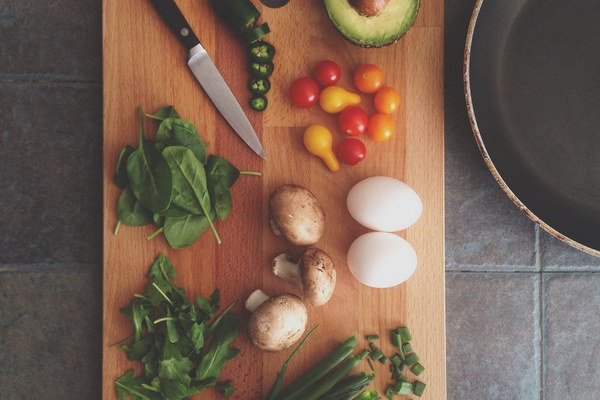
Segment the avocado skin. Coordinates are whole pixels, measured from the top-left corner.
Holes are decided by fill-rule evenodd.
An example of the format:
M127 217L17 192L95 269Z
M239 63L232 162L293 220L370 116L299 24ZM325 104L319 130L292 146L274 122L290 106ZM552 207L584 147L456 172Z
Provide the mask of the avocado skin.
M375 18L361 15L354 9L348 0L331 0L333 1L324 0L323 3L329 18L333 25L343 37L347 41L354 45L365 48L382 48L394 44L408 32L415 22L420 6L420 0L407 0L415 4L408 22L401 25L394 25L391 29L398 29L398 33L392 37L381 41L374 38L366 39L358 38L358 39L350 35L342 24L338 23L336 13L337 8L327 6L334 1L339 7L340 3L346 10L350 9L354 11L353 17L357 20ZM390 0L388 7L394 3L401 0ZM406 17L406 15L401 16Z

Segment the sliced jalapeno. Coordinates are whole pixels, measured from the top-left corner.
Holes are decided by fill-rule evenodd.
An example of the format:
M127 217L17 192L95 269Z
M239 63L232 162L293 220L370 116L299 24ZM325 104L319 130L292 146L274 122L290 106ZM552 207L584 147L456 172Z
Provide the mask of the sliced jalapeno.
M267 108L268 102L267 98L265 96L261 95L254 95L250 100L250 105L253 110L261 112L265 110Z
M275 47L271 44L267 42L263 41L258 41L253 43L249 48L250 57L252 61L260 63L264 63L272 61L274 57L275 53Z
M249 83L249 87L251 92L254 94L261 95L265 95L270 89L271 85L269 80L265 78L252 78Z
M250 65L250 69L253 76L257 78L268 78L272 73L274 69L274 64L271 62L264 63L252 62Z
M257 26L249 30L242 32L242 38L247 44L251 44L259 40L270 32L270 29L267 23L262 24Z

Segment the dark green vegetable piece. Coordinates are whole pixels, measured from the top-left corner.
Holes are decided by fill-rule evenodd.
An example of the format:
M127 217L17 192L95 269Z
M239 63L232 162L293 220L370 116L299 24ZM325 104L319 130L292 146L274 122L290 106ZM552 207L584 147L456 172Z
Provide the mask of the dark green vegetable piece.
M260 17L260 13L250 0L211 0L210 2L217 13L233 30L240 33L251 28Z
M408 342L412 340L412 337L408 328L406 327L401 327L397 329L397 331L401 337L403 342Z
M263 63L268 62L273 60L275 53L275 47L271 44L265 41L258 41L251 44L249 48L249 53L251 61L259 63Z
M197 307L187 298L183 289L171 282L177 276L174 267L166 257L159 255L150 268L148 275L151 279L143 294L136 294L132 302L121 310L134 324L134 332L129 339L133 343L122 347L130 360L140 361L143 365L143 372L136 378L134 370L129 370L114 382L118 400L132 399L137 400L183 400L214 385L228 395L234 390L231 381L217 382L223 365L238 355L239 350L229 346L239 335L239 317L229 312L231 305L211 323L216 326L212 331L208 326L218 308L219 295L216 289L210 300L203 299Z
M370 341L379 339L379 335L375 334L369 334L371 335L366 335L366 339Z
M412 390L413 394L419 397L421 397L424 392L425 388L426 388L426 384L420 381L417 381L413 383L413 387Z
M237 180L240 174L240 172L235 166L225 159L216 155L212 155L207 158L206 169L207 179L212 186L215 194L219 194L227 192L234 184Z
M259 78L267 78L271 75L274 70L274 64L271 62L262 63L256 62L250 62L250 68L252 76Z
M418 363L414 364L411 368L411 372L415 375L417 376L421 374L425 369L423 365L417 362Z
M165 106L161 108L154 114L146 114L147 117L157 120L162 121L166 119L167 118L179 118L179 114L178 113L173 106Z
M223 220L227 218L231 211L232 207L232 203L231 196L229 192L226 192L215 195L215 203L214 208L216 215L219 220Z
M386 398L390 399L394 399L393 398L395 394L393 391L393 387L390 385L386 388L385 393Z
M419 358L417 354L416 353L412 353L406 357L404 363L410 366L418 362L419 360Z
M411 393L412 389L412 384L407 382L400 381L394 386L393 391L394 393L400 395L406 395Z
M367 374L363 372L359 372L352 375L347 376L341 380L318 400L322 400L355 399L359 394L374 378L374 374Z
M266 109L268 105L268 101L266 97L261 95L254 95L250 100L250 104L251 108L255 110L260 112L265 110Z
M137 199L130 188L126 187L122 192L119 198L117 206L117 211L119 222L132 226L141 226L149 224L153 222L153 216L152 212L142 205Z
M208 229L210 225L207 217L203 215L196 215L191 214L181 217L165 217L163 229L162 227L160 232L163 232L166 240L172 248L179 249L184 248L192 244Z
M139 147L129 157L127 163L127 172L130 186L137 199L147 208L153 212L159 212L167 209L170 203L172 188L172 180L171 171L166 161L160 152L155 149L151 143L144 138L143 116L143 112L140 106L139 110L140 118L140 124Z
M113 181L119 188L124 189L128 186L129 182L127 174L127 161L129 157L135 150L132 146L126 145L121 151L118 158L116 168L115 176L113 177Z
M402 350L406 355L406 353L410 353L412 351L412 347L410 343L404 343L402 346Z
M200 137L198 132L192 123L182 119L169 117L163 120L159 126L156 135L156 140L168 146L181 146L189 148L202 164L205 164L207 159L207 154L205 146Z
M269 80L265 78L258 78L254 77L253 79L252 77L249 83L249 87L251 92L257 95L264 95L269 92L270 88L271 88L271 84Z
M270 33L270 29L267 23L262 24L257 26L249 30L242 32L242 37L243 41L247 44L251 44L259 40L265 36Z
M371 353L371 359L374 361L380 360L383 356L383 354L381 350L380 349L376 349L372 352Z

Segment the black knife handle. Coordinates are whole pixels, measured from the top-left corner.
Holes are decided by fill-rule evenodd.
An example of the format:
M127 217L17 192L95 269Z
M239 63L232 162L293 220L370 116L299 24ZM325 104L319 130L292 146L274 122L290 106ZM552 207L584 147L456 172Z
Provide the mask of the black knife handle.
M173 0L150 0L163 20L187 48L190 49L199 44L199 41L188 23L176 4Z

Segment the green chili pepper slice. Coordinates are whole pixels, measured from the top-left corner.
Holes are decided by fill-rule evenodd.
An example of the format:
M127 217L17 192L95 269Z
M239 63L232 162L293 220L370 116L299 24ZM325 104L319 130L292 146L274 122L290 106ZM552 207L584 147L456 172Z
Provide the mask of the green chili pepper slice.
M259 95L264 95L270 90L271 86L270 82L268 79L264 78L252 78L249 83L249 87L251 92L254 94Z
M253 110L261 112L265 110L266 109L268 105L268 101L266 97L262 95L254 95L250 100L250 106Z
M267 42L263 41L258 41L254 43L249 47L249 52L251 60L255 62L261 63L265 63L273 60L275 53L275 47L271 44Z
M274 69L274 65L272 62L262 63L252 62L250 65L250 69L253 76L259 78L268 78L272 73Z

